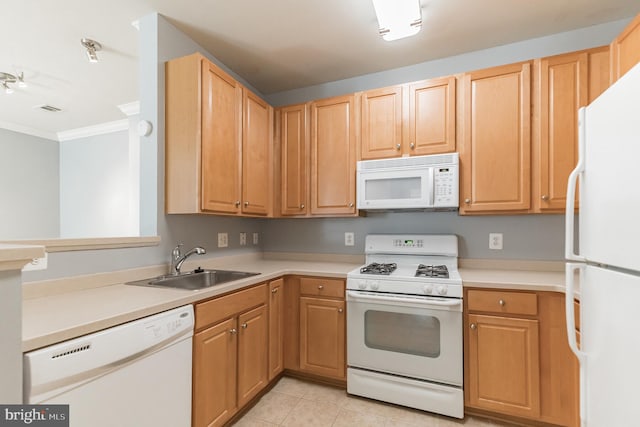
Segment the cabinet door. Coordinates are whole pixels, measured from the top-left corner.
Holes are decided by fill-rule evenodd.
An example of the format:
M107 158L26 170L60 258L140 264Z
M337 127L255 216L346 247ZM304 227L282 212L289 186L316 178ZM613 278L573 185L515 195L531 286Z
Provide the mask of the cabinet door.
M468 350L469 364L469 406L517 416L536 417L540 414L540 398L538 328L538 320L533 320L469 314Z
M243 92L243 123L242 146L242 212L248 214L266 215L270 212L271 178L271 165L272 123L273 116L272 109L267 103L245 88Z
M616 81L640 61L640 13L618 36L611 44L611 83Z
M463 145L461 151L461 198L460 213L503 211L507 213L528 210L530 206L530 63L518 63L470 73L464 75L463 108Z
M240 84L207 60L202 62L202 163L202 210L229 213L239 213L241 186L240 178L241 168L241 138L242 90Z
M268 379L271 380L283 371L284 367L283 360L283 348L284 312L284 291L283 287L284 283L284 279L280 278L269 283L270 296L269 303L269 372Z
M193 372L193 423L194 427L223 425L237 411L236 400L236 385L237 327L235 319L228 319L198 333L194 335Z
M344 301L304 297L300 297L300 369L307 372L340 379L345 379L345 305Z
M356 164L355 155L356 140L355 117L355 99L353 95L344 96L321 100L311 103L311 214L318 215L348 215L356 213L355 202L355 168Z
M362 93L361 98L361 159L374 159L400 156L402 147L402 123L403 119L402 106L402 86L396 86L387 88L373 90Z
M409 113L408 152L412 155L422 155L451 152L455 152L456 146L456 78L451 76L446 78L434 79L412 83L409 87Z
M610 77L610 50L608 45L600 48L590 49L587 53L588 57L589 83L588 104L593 101L603 92L609 87Z
M280 109L280 134L281 168L281 214L286 216L293 215L305 215L308 211L307 201L308 195L308 157L307 112L307 107L304 103Z
M566 204L567 178L577 163L578 149L578 109L588 103L589 80L588 75L588 53L578 52L536 60L536 79L538 83L535 102L538 121L537 121L534 169L534 174L537 178L534 183L533 204L536 211L563 212Z
M268 345L267 341L268 327L268 316L266 306L262 305L254 309L238 316L238 362L237 379L238 407L242 407L247 403L261 390L265 387L268 381Z

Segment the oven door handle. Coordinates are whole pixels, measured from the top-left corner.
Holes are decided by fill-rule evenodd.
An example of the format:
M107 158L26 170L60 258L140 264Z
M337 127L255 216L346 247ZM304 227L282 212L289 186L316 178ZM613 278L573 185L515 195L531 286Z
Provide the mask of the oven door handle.
M395 296L391 297L376 295L365 294L361 292L353 291L347 291L347 295L349 299L358 300L366 300L374 302L404 303L420 304L426 306L453 307L458 306L462 304L462 299L453 299L445 301L422 298L400 297Z

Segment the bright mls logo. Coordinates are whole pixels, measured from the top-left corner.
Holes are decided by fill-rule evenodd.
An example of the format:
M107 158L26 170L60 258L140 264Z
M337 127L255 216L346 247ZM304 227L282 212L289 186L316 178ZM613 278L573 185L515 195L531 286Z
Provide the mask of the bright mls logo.
M21 426L56 427L69 427L69 405L0 405L0 427Z

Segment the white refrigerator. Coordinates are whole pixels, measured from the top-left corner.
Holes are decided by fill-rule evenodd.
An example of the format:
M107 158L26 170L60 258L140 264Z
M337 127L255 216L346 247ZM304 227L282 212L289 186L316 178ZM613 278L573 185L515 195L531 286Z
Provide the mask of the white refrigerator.
M640 426L640 64L638 64L592 103L579 111L579 162L569 178L567 199L565 248L566 252L567 326L570 346L580 361L580 406L581 426L610 427ZM578 349L574 327L573 304L575 272L579 276L580 322L581 343ZM579 190L578 251L574 244L574 197L577 182Z

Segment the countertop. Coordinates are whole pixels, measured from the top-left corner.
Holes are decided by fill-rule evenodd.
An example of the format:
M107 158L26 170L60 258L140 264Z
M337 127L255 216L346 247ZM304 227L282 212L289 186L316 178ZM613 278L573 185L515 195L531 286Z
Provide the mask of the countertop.
M314 261L275 259L264 259L258 253L221 259L212 258L197 263L204 268L213 268L260 272L259 275L206 289L195 291L124 285L124 282L159 275L158 268L148 268L141 271L120 272L69 279L67 283L60 279L46 283L26 283L25 297L23 301L23 337L22 350L25 352L73 338L177 307L213 297L285 275L304 275L345 278L348 272L360 266L351 259L346 262ZM564 274L560 272L465 268L460 268L464 286L477 287L564 292Z

